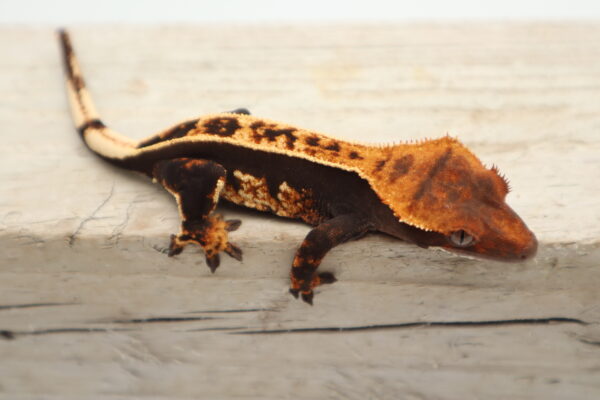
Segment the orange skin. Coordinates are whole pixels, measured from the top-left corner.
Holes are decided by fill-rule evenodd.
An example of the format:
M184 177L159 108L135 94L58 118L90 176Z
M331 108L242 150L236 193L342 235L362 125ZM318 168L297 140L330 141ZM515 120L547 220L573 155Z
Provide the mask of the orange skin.
M420 232L412 234L412 241L422 246L438 246L457 253L502 261L520 261L534 256L537 250L537 241L535 236L516 213L504 202L510 187L494 166L488 170L468 149L455 139L448 137L424 142L414 149L414 145L402 145L393 147L391 153L398 152L405 160L408 154L413 156L410 167L405 175L394 180L399 186L397 192L392 189L386 191L389 200L384 200L397 216L408 215L407 223L419 228ZM462 231L473 239L463 247L452 241L452 234ZM405 238L392 230L391 235ZM371 185L378 187L379 179ZM392 173L389 169L387 175Z

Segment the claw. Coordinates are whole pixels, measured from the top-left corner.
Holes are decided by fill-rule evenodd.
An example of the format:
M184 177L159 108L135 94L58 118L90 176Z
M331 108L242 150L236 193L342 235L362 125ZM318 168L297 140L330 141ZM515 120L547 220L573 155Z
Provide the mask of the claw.
M328 272L323 272L318 275L319 279L319 284L331 284L337 281L337 280L333 274Z
M242 261L242 250L234 244L228 243L227 235L227 231L233 231L239 228L241 224L241 220L232 220L224 221L220 215L215 215L205 220L199 221L183 221L180 235L171 235L168 255L173 256L182 252L187 245L193 243L202 247L206 256L206 262L212 273L214 273L220 264L220 259L219 252L223 251L236 260Z
M302 292L302 300L312 306L313 304L313 300L314 294L312 290L308 292Z
M183 246L177 243L177 235L172 234L170 237L170 244L168 254L169 257L171 257L181 253L183 250Z
M237 230L240 226L242 222L240 221L242 220L228 220L227 219L225 229L229 232Z
M294 297L294 298L298 299L299 295L299 291L298 289L294 289L290 288L289 291Z
M238 247L232 243L228 243L226 248L224 251L230 256L235 259L239 261L242 261L242 250Z
M215 255L209 258L210 257L206 257L206 261L212 273L214 273L218 267L220 263L220 258L219 254L215 254Z

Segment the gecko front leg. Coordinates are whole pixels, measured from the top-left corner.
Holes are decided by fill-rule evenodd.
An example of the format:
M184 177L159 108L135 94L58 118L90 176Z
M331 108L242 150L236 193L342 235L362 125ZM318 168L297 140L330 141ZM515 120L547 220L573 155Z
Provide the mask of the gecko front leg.
M336 281L334 275L326 272L317 275L316 271L327 252L336 246L347 241L360 238L373 228L371 223L363 216L355 214L344 214L326 221L311 230L297 251L294 259L290 275L291 279L290 293L297 298L300 293L303 300L312 305L314 295L313 288L322 284L329 284Z
M172 235L169 251L169 256L180 254L187 244L194 243L200 245L204 250L207 264L213 273L219 265L220 261L219 253L223 251L232 257L241 261L242 257L242 252L239 248L228 241L228 232L236 230L242 222L238 220L225 221L220 215L213 214L219 199L220 193L225 184L226 170L219 164L209 160L186 158L177 159L158 161L153 168L153 178L176 198L181 219L181 232L177 235Z

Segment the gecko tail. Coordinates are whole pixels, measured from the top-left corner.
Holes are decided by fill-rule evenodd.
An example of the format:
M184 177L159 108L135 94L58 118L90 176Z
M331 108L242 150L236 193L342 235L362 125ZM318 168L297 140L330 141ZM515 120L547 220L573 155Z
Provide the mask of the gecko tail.
M121 160L134 154L137 143L109 128L102 122L85 84L78 61L74 52L68 32L61 28L58 33L62 51L66 80L67 92L71 108L71 113L76 127L82 139L91 151L108 160Z

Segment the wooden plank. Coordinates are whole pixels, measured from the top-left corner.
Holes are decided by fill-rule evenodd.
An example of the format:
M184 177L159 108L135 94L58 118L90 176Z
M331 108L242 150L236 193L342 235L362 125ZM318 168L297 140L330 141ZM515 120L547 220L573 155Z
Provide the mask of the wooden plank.
M487 163L496 163L511 181L510 202L540 238L539 257L521 265L472 260L410 246L379 235L335 248L321 268L335 272L340 281L319 291L312 309L287 294L287 276L293 252L309 229L304 225L240 210L224 209L225 214L245 220L234 241L246 252L243 264L226 259L215 275L210 274L199 251L189 249L173 260L161 254L178 222L172 198L145 180L101 163L82 146L70 123L55 38L51 29L1 28L0 119L3 128L0 167L0 331L0 398L276 398L587 399L600 396L600 311L598 293L600 285L600 144L598 140L600 84L600 24L442 24L323 26L92 27L71 30L88 82L106 122L137 139L199 114L246 106L255 114L354 140L386 142L456 134ZM435 324L452 321L470 323L461 325Z

